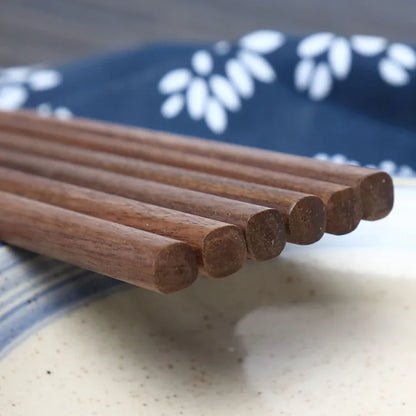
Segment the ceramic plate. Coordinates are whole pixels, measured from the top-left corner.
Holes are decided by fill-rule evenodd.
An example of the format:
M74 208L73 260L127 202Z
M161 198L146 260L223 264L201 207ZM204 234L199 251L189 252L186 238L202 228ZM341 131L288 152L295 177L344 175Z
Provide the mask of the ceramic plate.
M0 416L87 415L207 415L379 415L415 416L416 412L416 262L416 181L398 183L395 209L389 217L377 222L364 222L350 235L339 237L327 235L317 244L306 247L289 245L282 256L270 262L249 264L233 277L215 281L202 278L190 288L174 295L164 296L133 287L42 257L2 245L0 252Z

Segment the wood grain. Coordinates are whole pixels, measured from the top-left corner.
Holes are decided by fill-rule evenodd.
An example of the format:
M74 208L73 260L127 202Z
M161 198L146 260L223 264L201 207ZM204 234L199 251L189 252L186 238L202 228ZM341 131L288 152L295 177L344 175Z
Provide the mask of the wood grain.
M204 156L219 160L224 160L247 166L252 166L264 169L292 174L354 187L359 187L364 219L369 220L375 220L385 217L392 209L394 198L392 179L387 173L372 169L348 165L341 165L300 156L286 154L277 152L212 141L203 139L154 131L140 128L123 126L89 120L78 119L72 122L81 130L85 132L91 132L119 139L123 138L141 143ZM53 122L59 124L59 120ZM15 117L22 117L20 114ZM30 117L35 118L36 114Z
M322 31L329 31L347 35L359 33L380 35L395 40L405 40L414 41L414 17L416 13L416 3L412 0L370 0L366 1L352 0L335 3L329 0L300 1L266 0L257 3L250 0L215 0L205 1L183 0L174 2L170 0L81 0L71 1L41 0L2 0L0 18L0 61L4 65L18 65L36 62L61 62L109 50L114 50L148 42L181 40L192 41L214 41L222 39L233 39L253 30L268 28L290 33L312 33Z
M135 141L122 139L123 135L113 137L80 130L76 120L72 121L60 122L53 119L43 118L26 113L14 115L0 114L0 128L21 134L37 137L59 143L110 153L197 171L204 172L250 182L314 195L320 197L325 204L327 217L326 232L339 235L348 233L356 228L362 217L362 209L358 187L353 187L315 179L307 178L297 175L273 171L203 156L171 149L166 149L162 146L150 145L150 141L143 143Z
M286 238L284 224L281 216L278 211L256 205L228 199L132 177L46 158L0 148L0 165L30 173L74 184L144 202L213 219L238 226L244 231L249 257L256 260L266 260L277 256L285 246Z
M270 207L276 209L282 214L286 227L287 241L299 244L310 244L319 240L325 231L326 217L324 204L318 197L297 192L225 178L217 175L212 175L121 156L85 149L80 149L74 146L52 143L46 140L5 132L0 132L0 146L70 162L136 177L164 183L189 189Z
M211 277L225 277L235 272L241 268L246 258L246 245L242 231L236 226L140 202L117 196L76 186L10 169L0 167L0 190L13 193L92 216L172 238L187 243L195 249L198 260L205 274Z
M190 246L172 239L82 214L12 194L0 191L0 239L10 244L58 259L112 277L158 292L171 293L189 286L196 279L198 269L195 253Z

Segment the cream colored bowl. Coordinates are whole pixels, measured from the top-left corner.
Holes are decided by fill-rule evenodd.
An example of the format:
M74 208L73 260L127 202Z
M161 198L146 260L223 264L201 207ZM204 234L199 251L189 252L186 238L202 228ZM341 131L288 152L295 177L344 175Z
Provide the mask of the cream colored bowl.
M159 295L125 285L116 286L101 296L53 313L23 332L3 349L0 364L0 416L163 415L240 415L355 415L416 415L416 183L411 181L397 187L395 209L390 216L379 222L363 222L353 234L340 237L326 235L318 244L306 247L289 246L280 258L266 263L251 263L233 277L216 281L201 279L191 288L170 296ZM0 319L0 336L5 327ZM32 288L33 282L23 282Z

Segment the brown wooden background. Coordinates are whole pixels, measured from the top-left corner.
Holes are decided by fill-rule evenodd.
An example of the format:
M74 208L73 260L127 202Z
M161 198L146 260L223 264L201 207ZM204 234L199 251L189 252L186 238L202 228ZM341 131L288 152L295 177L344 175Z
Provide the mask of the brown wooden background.
M46 62L51 63L64 61L94 53L130 46L143 42L166 39L194 39L215 40L223 38L232 38L254 29L269 28L296 33L303 33L320 30L328 30L346 34L357 33L379 34L395 40L416 41L416 0L207 0L203 1L185 0L0 0L0 66Z

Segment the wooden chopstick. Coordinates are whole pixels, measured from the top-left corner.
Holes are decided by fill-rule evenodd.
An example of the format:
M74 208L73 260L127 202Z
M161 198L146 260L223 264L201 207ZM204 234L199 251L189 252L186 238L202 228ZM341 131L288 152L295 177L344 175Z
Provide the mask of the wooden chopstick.
M286 225L287 240L292 243L303 244L310 244L319 240L325 231L326 219L324 204L318 197L293 191L245 182L216 175L207 174L126 157L85 149L81 149L73 146L54 143L43 139L5 132L0 132L0 147L18 150L32 154L89 166L181 187L265 206L277 209L282 215Z
M158 147L132 141L121 140L117 138L81 131L71 127L71 122L63 123L57 128L52 128L47 121L29 119L27 123L9 122L8 127L10 131L41 138L57 143L72 145L83 148L105 152L112 154L137 158L147 161L169 165L260 184L314 195L320 197L325 204L327 217L326 232L339 235L348 233L355 229L362 218L362 209L358 187L352 187L289 174L262 169L250 166L242 166L236 163Z
M0 165L6 167L66 182L144 202L213 219L238 226L244 231L249 257L256 260L267 260L280 254L285 245L286 237L282 218L278 211L272 209L180 188L97 169L18 152L0 148Z
M189 244L196 250L197 257L204 273L211 277L225 277L235 272L241 268L246 258L246 245L241 229L236 226L136 201L125 198L32 175L11 169L0 167L0 190L37 200L103 219L179 240Z
M391 178L387 173L357 166L339 165L324 161L298 156L201 139L182 136L140 128L123 126L102 122L80 119L62 122L58 120L49 119L47 122L49 126L54 126L60 130L65 125L82 132L92 133L127 141L132 141L148 145L199 155L217 160L230 161L245 166L252 166L279 172L285 172L299 176L331 182L359 188L364 220L376 220L384 217L391 211L393 204L393 186ZM30 131L36 126L38 128L46 125L44 120L40 120L36 114L29 112L21 112L19 113L6 113L0 114L0 126L14 128L20 124L18 131Z
M392 180L386 173L363 168L336 165L311 159L157 132L83 120L61 121L39 118L30 112L0 113L0 238L9 243L160 292L169 293L189 286L196 278L198 268L210 277L225 277L237 271L247 257L257 260L265 260L279 255L287 241L299 244L310 244L320 239L324 232L342 234L352 231L362 218L374 220L387 215L393 202Z
M6 192L0 191L0 239L14 245L59 259L93 271L162 293L170 293L184 288L193 283L197 276L198 267L194 250L184 243L165 237L89 216Z

